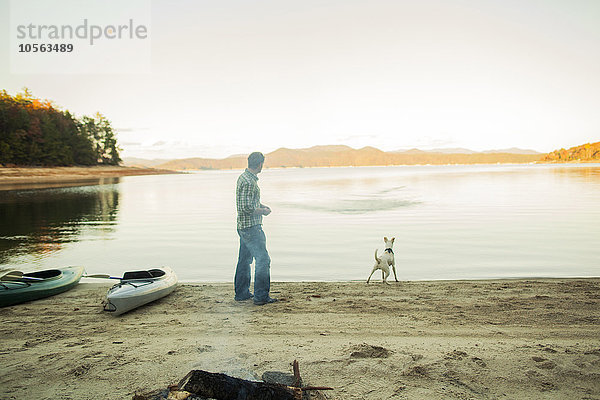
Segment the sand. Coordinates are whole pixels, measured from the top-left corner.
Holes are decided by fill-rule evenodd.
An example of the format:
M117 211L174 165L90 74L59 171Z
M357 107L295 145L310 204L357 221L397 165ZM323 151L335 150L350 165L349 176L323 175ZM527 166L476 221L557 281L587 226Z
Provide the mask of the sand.
M171 174L178 172L159 169L117 166L95 166L91 167L0 167L0 191L5 190L32 189L55 187L65 187L91 184L114 183L112 180L120 177L142 175Z
M305 383L336 388L321 398L333 399L600 399L600 279L548 279L536 280L402 282L385 286L381 283L272 283L272 295L283 299L279 303L262 306L232 300L232 284L180 284L172 295L119 317L101 311L100 303L112 281L80 283L75 289L53 297L0 309L2 347L0 351L0 399L131 399L135 392L158 389L177 382L194 368L246 378L259 377L266 371L291 372L290 363L297 358Z

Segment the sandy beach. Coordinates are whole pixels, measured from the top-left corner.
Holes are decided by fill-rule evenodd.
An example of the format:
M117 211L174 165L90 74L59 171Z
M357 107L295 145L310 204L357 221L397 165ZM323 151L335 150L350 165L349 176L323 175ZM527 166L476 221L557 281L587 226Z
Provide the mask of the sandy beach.
M0 309L2 346L0 353L0 385L3 399L131 399L135 392L148 391L176 383L194 368L246 378L259 377L266 371L291 372L290 363L297 358L304 383L335 388L322 394L325 399L600 399L600 279L540 279L528 280L403 282L385 286L380 283L272 283L272 295L283 300L278 303L262 306L232 300L232 284L181 283L172 295L117 318L101 310L101 302L112 281L81 283L73 290L50 298Z
M163 170L159 169L116 166L94 166L92 167L0 167L0 191L5 190L32 189L55 187L65 187L92 184L110 183L113 179L126 176L169 174L178 173L175 171Z

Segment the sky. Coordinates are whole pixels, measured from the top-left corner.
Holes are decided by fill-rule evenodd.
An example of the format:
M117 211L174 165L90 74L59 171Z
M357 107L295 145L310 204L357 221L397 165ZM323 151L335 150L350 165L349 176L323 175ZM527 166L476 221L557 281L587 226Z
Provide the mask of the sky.
M0 32L0 88L14 95L26 86L38 97L51 100L78 116L101 112L110 120L117 133L123 157L162 158L206 157L219 158L256 151L269 152L281 147L302 148L318 145L344 144L356 148L371 146L388 151L413 148L427 149L465 147L476 151L517 147L545 152L600 140L600 0L474 0L364 1L342 0L223 0L201 1L151 1L150 46L149 66L124 73L63 73L25 74L10 70L10 29ZM10 0L0 0L0 26L9 26Z

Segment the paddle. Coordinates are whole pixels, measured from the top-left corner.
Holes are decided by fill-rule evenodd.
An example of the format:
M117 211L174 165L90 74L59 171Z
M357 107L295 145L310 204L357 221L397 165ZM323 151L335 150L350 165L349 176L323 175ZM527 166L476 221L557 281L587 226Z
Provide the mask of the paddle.
M100 274L84 275L83 277L93 278L108 279L115 279L128 281L133 280L146 280L150 279L153 280L157 277L152 276L152 274L148 271L138 271L134 272L125 272L124 277L113 277L107 274ZM146 273L150 276L138 276L142 273Z
M22 276L22 272L21 271L11 270L7 270L9 271L4 271L0 272L0 279L1 281L3 277L4 279L4 276L11 275L21 274Z
M109 279L113 279L122 280L122 278L118 277L113 277L109 275L105 274L94 274L90 275L85 275L82 277L91 278Z
M20 271L16 271L15 270L7 272L0 276L0 280L9 281L21 280L21 279L38 281L43 280L45 280L43 278L39 278L26 276Z

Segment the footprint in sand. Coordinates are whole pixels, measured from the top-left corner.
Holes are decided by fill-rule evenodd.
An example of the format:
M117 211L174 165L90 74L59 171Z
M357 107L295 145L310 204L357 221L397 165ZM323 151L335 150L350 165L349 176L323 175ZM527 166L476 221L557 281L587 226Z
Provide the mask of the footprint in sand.
M536 363L536 367L542 369L553 369L556 367L556 363L550 360L541 357L535 356L531 358Z
M383 347L370 345L365 343L351 347L351 351L350 357L355 358L386 358L390 356L391 352L387 349Z

